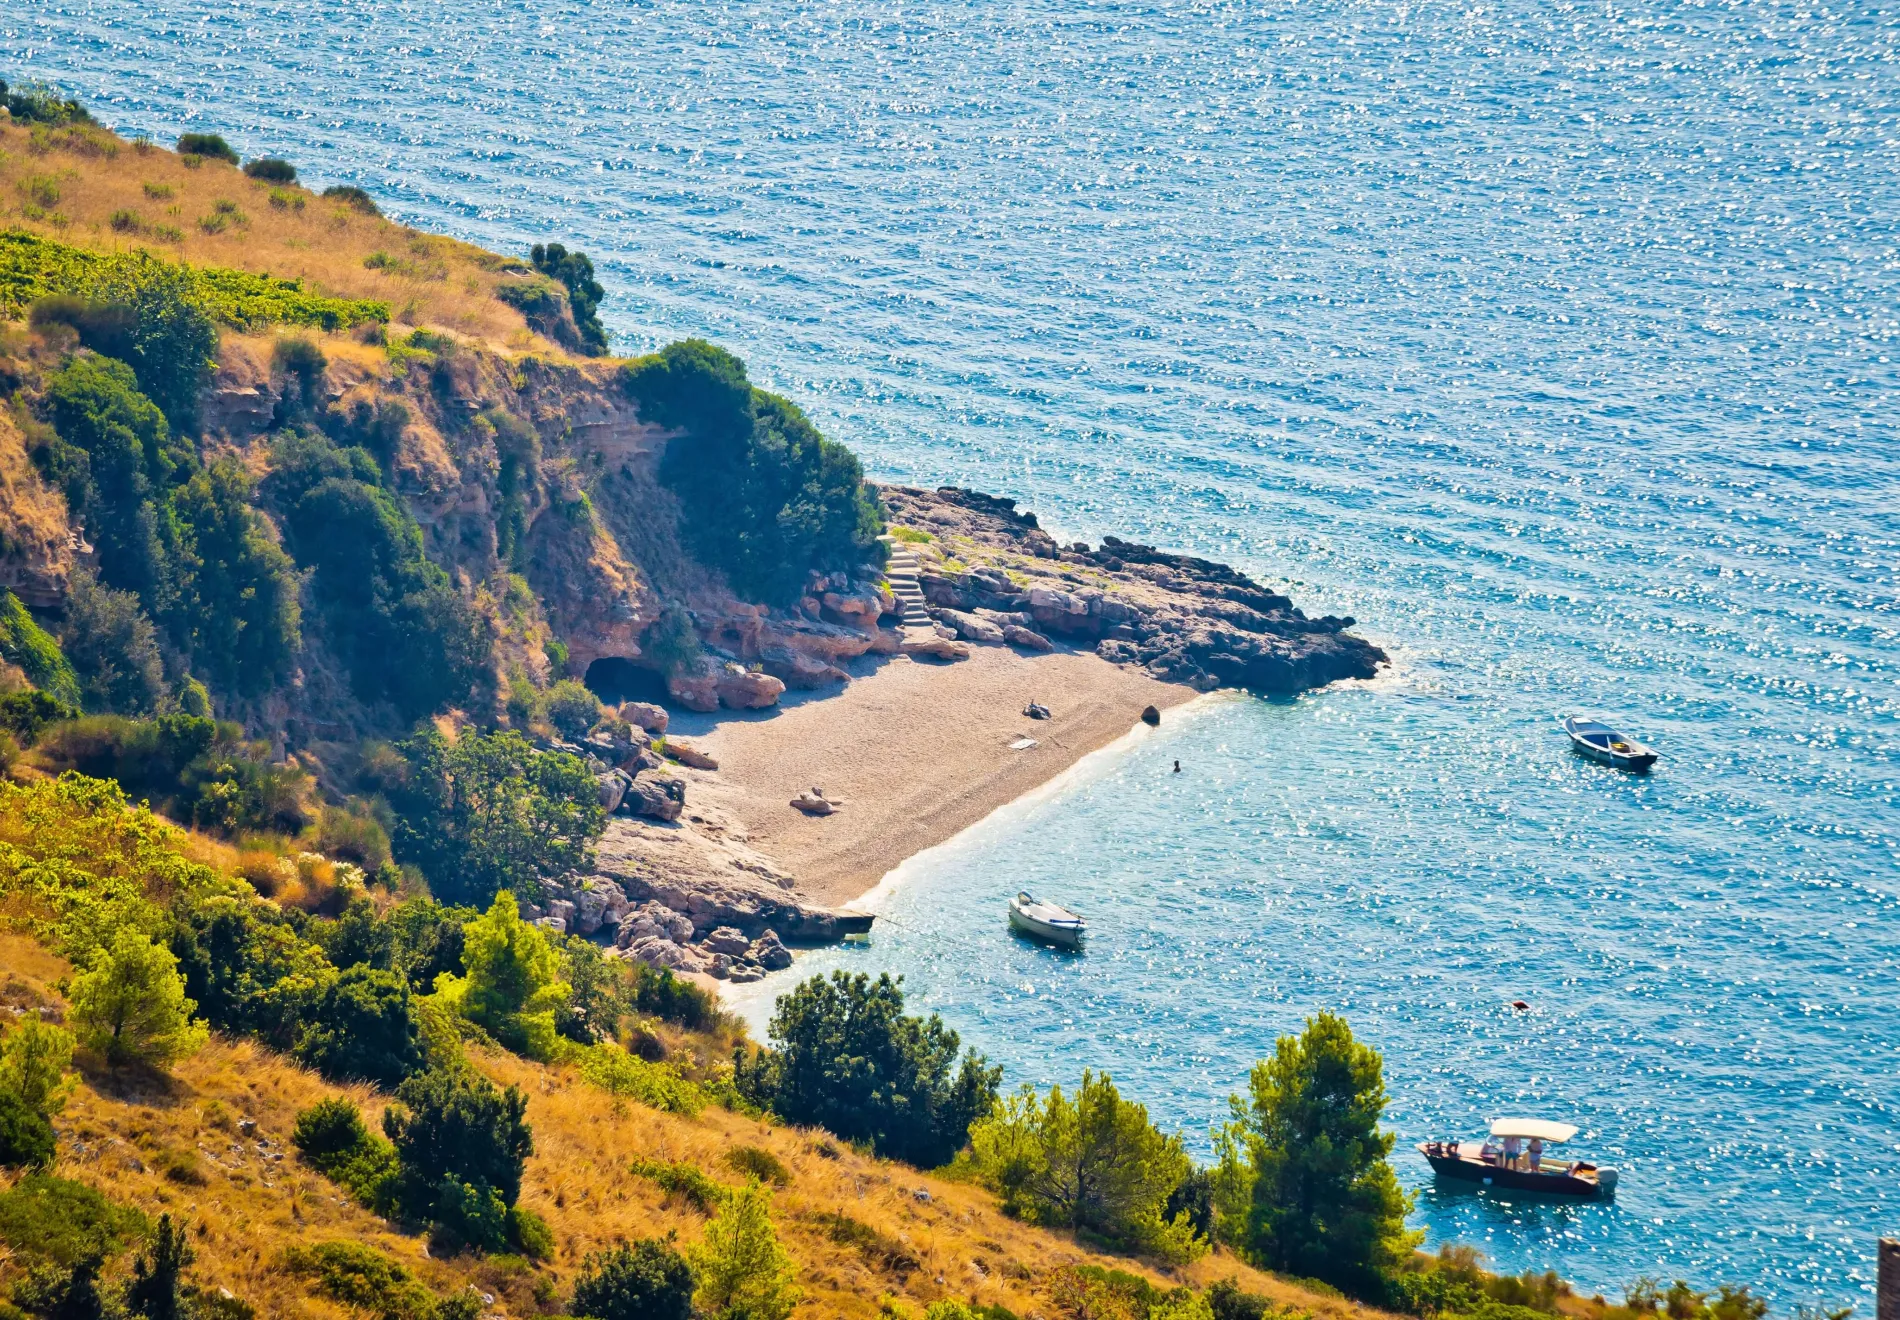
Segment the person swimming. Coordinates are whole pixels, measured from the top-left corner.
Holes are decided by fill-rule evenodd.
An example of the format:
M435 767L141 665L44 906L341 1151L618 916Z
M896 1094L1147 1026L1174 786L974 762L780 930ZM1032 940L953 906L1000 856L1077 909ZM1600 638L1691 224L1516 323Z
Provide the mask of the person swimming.
M1181 773L1181 765L1179 760L1175 760L1173 763L1173 773Z

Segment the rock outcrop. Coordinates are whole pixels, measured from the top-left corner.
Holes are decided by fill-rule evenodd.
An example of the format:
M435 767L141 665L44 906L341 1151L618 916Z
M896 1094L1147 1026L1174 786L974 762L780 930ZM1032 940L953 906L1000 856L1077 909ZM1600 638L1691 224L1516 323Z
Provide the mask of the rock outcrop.
M964 644L1006 643L1042 650L1055 638L1092 648L1111 662L1141 667L1157 677L1203 689L1238 687L1269 694L1290 694L1342 679L1371 678L1386 655L1377 647L1349 633L1353 618L1309 618L1284 595L1271 591L1229 566L1108 537L1094 550L1084 543L1061 546L1012 501L948 486L931 491L887 486L880 492L894 523L930 534L932 542L912 546L923 566L918 580L933 617L954 628ZM937 546L955 537L957 565L952 566Z

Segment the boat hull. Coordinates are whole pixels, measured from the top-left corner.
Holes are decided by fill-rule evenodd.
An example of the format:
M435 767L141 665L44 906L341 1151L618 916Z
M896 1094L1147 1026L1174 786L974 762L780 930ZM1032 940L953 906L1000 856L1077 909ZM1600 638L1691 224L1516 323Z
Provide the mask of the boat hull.
M1614 1194L1615 1175L1613 1170L1600 1170L1601 1177L1582 1177L1564 1172L1537 1172L1501 1167L1467 1155L1435 1151L1425 1144L1417 1147L1440 1177L1502 1189L1592 1200L1603 1199Z
M1055 926L1036 920L1013 906L1009 910L1009 920L1011 928L1038 940L1070 949L1081 949L1085 932L1080 929Z
M1657 755L1651 751L1633 755L1621 754L1609 749L1599 748L1573 735L1571 741L1574 750L1588 759L1610 767L1635 772L1646 772L1656 763Z

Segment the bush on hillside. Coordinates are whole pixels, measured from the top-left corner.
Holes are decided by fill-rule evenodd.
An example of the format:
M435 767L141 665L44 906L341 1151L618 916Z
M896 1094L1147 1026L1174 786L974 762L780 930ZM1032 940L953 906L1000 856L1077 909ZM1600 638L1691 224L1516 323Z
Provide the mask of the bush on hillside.
M424 555L421 530L402 503L382 487L376 459L362 448L341 448L320 435L294 434L279 442L264 493L282 513L290 549L298 564L315 572L313 595L326 620L328 633L349 664L353 691L364 702L389 701L404 721L420 720L447 705L470 702L472 692L485 681L492 642L486 622L462 597L444 571Z
M62 1110L74 1084L67 1076L76 1044L71 1032L31 1015L22 1017L13 1028L0 1037L0 1093L16 1097L37 1115L49 1116Z
M901 980L834 971L829 979L814 977L779 999L768 1032L775 1045L747 1061L742 1050L735 1055L735 1083L744 1098L796 1124L822 1127L848 1140L870 1142L879 1155L930 1168L946 1163L965 1143L971 1124L994 1108L1001 1071L971 1050L958 1067L959 1037L934 1014L928 1019L904 1016Z
M101 1053L110 1064L139 1063L159 1070L196 1052L209 1037L204 1025L191 1019L197 1005L184 994L184 982L171 951L136 930L124 929L94 955L87 969L74 978L70 992L72 1024L80 1043Z
M397 1104L384 1113L383 1127L396 1152L397 1167L392 1187L396 1203L411 1217L437 1224L471 1247L490 1251L524 1245L522 1229L528 1225L515 1206L527 1157L533 1153L532 1132L525 1119L526 1097L513 1086L504 1091L470 1069L441 1069L412 1076L397 1090Z
M152 801L176 819L226 834L249 829L301 830L305 822L303 798L308 775L294 763L271 764L267 744L243 741L239 725L186 715L164 715L147 721L102 714L50 726L40 735L39 754L49 767L118 782L127 792Z
M1092 1231L1126 1246L1184 1263L1206 1250L1183 1213L1171 1221L1162 1216L1167 1200L1193 1170L1179 1138L1164 1135L1150 1122L1144 1105L1122 1099L1108 1076L1085 1071L1073 1098L1056 1086L1042 1099L1030 1085L998 1105L991 1115L972 1126L969 1133L974 1162L984 1180L1002 1194L1006 1210L1036 1222Z
M422 1039L406 981L392 972L354 966L326 985L301 1017L294 1052L297 1058L335 1082L362 1081L393 1090L423 1066Z
M584 737L601 718L602 706L597 696L578 680L565 679L554 684L546 693L547 718L556 730L572 740Z
M245 163L242 170L246 176L265 182L279 184L287 184L295 182L297 178L297 170L289 162L278 158L257 158Z
M239 163L239 155L218 133L188 132L179 137L176 148L178 154L221 160L235 166Z
M379 207L368 193L359 187L348 185L332 185L324 189L322 196L348 206L361 214L374 217L381 214Z
M66 614L62 627L62 647L79 682L83 703L89 710L125 715L151 715L160 708L166 697L164 665L156 628L146 615L136 594L100 585L88 570L76 569L71 575Z
M18 597L0 588L0 659L18 667L32 684L52 699L70 707L77 707L82 699L78 679L55 639L37 624Z
M290 1140L303 1162L344 1188L364 1207L387 1213L393 1206L397 1161L394 1145L369 1130L355 1104L344 1098L332 1096L298 1113Z
M603 1252L588 1255L575 1282L570 1312L586 1320L693 1320L692 1299L696 1284L690 1264L671 1244L671 1239L646 1238Z
M50 1166L57 1152L57 1137L47 1117L13 1092L0 1090L0 1168L42 1168Z
M632 969L632 981L628 994L631 1011L657 1017L695 1031L711 1030L721 1017L718 1002L713 994L690 982L675 976L670 969L658 968L638 962Z
M18 123L54 126L78 123L88 124L93 122L93 117L77 99L62 98L51 85L40 82L27 82L10 87L0 80L0 106L4 106L13 120Z
M464 978L443 977L438 990L439 997L510 1048L534 1058L550 1060L556 1052L555 1017L572 996L571 986L560 978L561 959L542 929L522 920L513 893L500 889L487 911L464 926Z
M252 481L235 459L226 459L197 472L173 496L172 504L178 529L176 622L170 631L198 670L221 690L252 697L274 688L289 675L301 645L299 596L300 584L291 561L251 505Z
M566 289L579 341L568 346L590 356L601 356L607 352L607 335L597 315L598 306L606 292L596 280L593 264L586 255L578 251L570 252L560 243L536 244L531 251L531 262L541 274L559 282Z
M778 1240L770 1218L768 1194L756 1181L727 1195L706 1228L702 1241L686 1253L697 1282L694 1303L706 1314L726 1320L786 1320L803 1295L793 1282L797 1272L790 1257Z
M1403 1225L1411 1204L1387 1160L1395 1138L1377 1127L1387 1101L1379 1052L1356 1041L1343 1018L1323 1012L1310 1019L1301 1035L1280 1037L1273 1057L1257 1064L1251 1073L1249 1100L1233 1099L1236 1118L1220 1133L1217 1185L1218 1231L1250 1259L1265 1268L1308 1275L1364 1295L1378 1295L1385 1275L1408 1259L1419 1237Z
M27 1257L69 1267L79 1262L111 1257L147 1230L148 1222L138 1211L116 1205L88 1185L34 1171L0 1193L0 1242Z
M536 898L547 881L581 868L606 819L593 777L578 757L537 751L517 733L504 731L482 736L468 731L452 744L431 726L424 726L398 748L405 762L402 782L387 792L396 814L395 846L398 858L419 865L437 895L452 901L490 904L501 889Z
M77 718L79 713L74 707L43 691L29 689L0 695L0 728L11 734L22 746L31 746L48 726Z
M352 1241L328 1241L309 1246L297 1245L286 1251L282 1262L291 1273L312 1279L322 1294L354 1311L375 1316L382 1320L476 1320L484 1308L481 1295L469 1289L440 1298L403 1266L366 1244Z
M628 365L624 380L644 419L683 432L668 443L659 474L682 502L682 540L701 562L723 570L736 590L754 600L785 604L802 593L808 570L846 570L880 559L881 512L851 451L822 437L795 405L752 387L738 358L704 341L688 339Z
M132 324L128 357L141 389L162 410L174 429L189 431L195 424L198 391L216 365L217 333L213 315L199 282L185 266L169 263L142 251L128 254L104 266L87 294L95 302L125 307L130 311Z

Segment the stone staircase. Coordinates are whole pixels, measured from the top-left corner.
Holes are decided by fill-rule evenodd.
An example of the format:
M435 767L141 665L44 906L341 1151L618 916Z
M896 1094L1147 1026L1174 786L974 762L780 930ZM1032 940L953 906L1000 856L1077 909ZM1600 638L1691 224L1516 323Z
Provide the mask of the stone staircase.
M891 538L885 538L891 549L885 572L886 579L899 605L903 628L934 629L934 622L927 611L926 604L918 579L920 563L915 553L906 545Z

